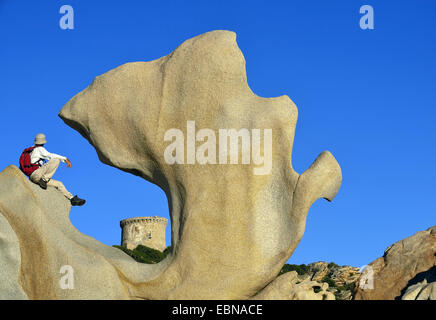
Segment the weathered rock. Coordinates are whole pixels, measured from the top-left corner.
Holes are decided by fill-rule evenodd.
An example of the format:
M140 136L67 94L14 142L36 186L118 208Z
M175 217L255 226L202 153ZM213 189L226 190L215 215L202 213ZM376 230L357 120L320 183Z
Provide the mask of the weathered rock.
M420 292L427 284L426 280L424 280L424 281L408 287L405 292L401 298L403 300L415 300L418 295Z
M6 269L0 268L0 278L10 277L8 284L2 281L0 288L0 297L7 299L23 298L36 299L128 299L132 297L120 277L119 270L123 270L125 276L135 281L139 281L138 277L146 275L151 278L156 267L152 265L145 265L138 263L118 249L107 246L90 237L83 234L73 227L69 219L70 203L60 192L50 186L47 190L42 190L39 186L30 182L16 166L9 166L0 173L0 214L1 230L9 230L9 244L5 246L3 241L0 246L0 255L2 263L6 265ZM61 284L62 277L67 274L60 274L62 266L71 266L73 271L73 289L65 289ZM2 258L9 253L10 258L6 260Z
M368 265L373 269L370 269L373 274L373 290L370 285L366 289L361 286L363 275L360 280L355 299L360 300L386 300L399 299L411 280L416 277L431 270L436 264L436 225L424 231L421 231L407 238L397 242L390 246L385 252L383 257L377 259Z
M160 186L168 196L172 226L172 251L163 262L153 265L140 265L116 249L110 248L78 232L68 221L68 204L52 190L45 192L34 188L16 168L10 166L0 174L0 210L20 240L21 262L15 260L12 269L21 263L20 286L30 299L69 298L73 299L132 298L155 299L243 299L251 297L273 280L295 249L304 233L307 211L317 198L333 199L341 185L341 169L330 152L322 152L309 169L300 175L292 169L291 154L298 109L288 97L262 98L253 93L247 83L244 58L236 43L235 33L215 30L186 41L169 55L154 61L128 63L97 77L89 87L74 97L64 106L59 115L66 123L78 131L94 146L101 161L107 164L139 176ZM213 148L207 149L208 163L200 164L192 150L195 140L195 132L190 132L189 125L208 130L197 133L198 140L207 138L207 142L222 129L246 129L249 139L257 129L265 134L257 148L254 143L253 154L263 148L264 162L249 161L243 164L213 164ZM183 148L182 164L169 164L165 155L169 142L165 140L167 133L181 132L186 138L186 156ZM59 268L66 264L73 266L77 277L75 290L59 290ZM246 156L231 140L231 155ZM267 162L271 145L271 167ZM266 133L271 128L271 144ZM224 160L224 153L216 152Z
M186 41L170 55L151 62L128 63L96 78L92 85L72 99L59 114L63 120L77 130L95 147L100 158L104 163L140 176L158 185L165 191L170 203L174 254L170 256L171 264L154 281L130 288L139 296L150 298L248 298L272 280L295 249L304 232L307 210L318 197L332 199L337 192L341 182L340 166L329 152L322 153L310 168L300 176L291 167L291 154L297 115L297 108L287 96L275 98L260 98L253 93L247 83L244 58L236 43L234 32L216 31L207 33ZM171 129L181 130L189 141L188 121L195 121L196 128L210 130L218 134L220 129L272 130L272 171L264 175L254 175L259 166L253 162L246 164L179 164L168 164L164 156L167 145L165 135ZM187 150L185 163L190 161Z
M436 300L436 282L432 282L432 283L425 285L419 293L417 297L416 296L416 300Z
M423 280L423 281L416 284L408 287L405 292L401 298L403 300L436 300L436 282L429 283L428 284L426 279Z
M2 215L0 206L0 285L0 299L2 300L6 299L17 300L28 299L20 284L19 276L21 263L20 248L19 241L14 231L8 222L6 218Z
M335 300L334 294L328 291L328 283L320 283L316 281L312 281L307 278L301 282L301 279L295 271L290 271L278 277L257 295L252 300Z

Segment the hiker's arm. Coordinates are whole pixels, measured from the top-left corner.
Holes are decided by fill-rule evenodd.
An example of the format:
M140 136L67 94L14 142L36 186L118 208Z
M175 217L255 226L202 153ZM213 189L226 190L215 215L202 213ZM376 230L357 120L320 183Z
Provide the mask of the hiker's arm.
M53 158L59 159L63 162L66 162L67 158L63 156L53 153L48 152L44 147L40 147L40 151L39 149L42 158L48 160L52 159Z

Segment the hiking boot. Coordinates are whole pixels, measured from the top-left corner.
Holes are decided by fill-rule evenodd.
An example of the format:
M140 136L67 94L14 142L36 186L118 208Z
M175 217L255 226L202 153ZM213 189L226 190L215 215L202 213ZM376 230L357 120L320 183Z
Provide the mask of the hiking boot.
M79 198L76 194L74 197L70 199L71 205L74 206L81 206L85 204L86 200Z
M46 190L47 188L47 182L45 181L41 178L38 182L38 184L42 189Z

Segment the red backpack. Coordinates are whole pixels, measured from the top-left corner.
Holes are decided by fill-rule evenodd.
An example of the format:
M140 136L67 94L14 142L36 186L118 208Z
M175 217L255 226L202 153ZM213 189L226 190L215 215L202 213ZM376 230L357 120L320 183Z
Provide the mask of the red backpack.
M35 146L31 146L33 147L26 148L22 153L19 159L20 168L22 172L28 176L29 176L36 170L40 167L38 164L32 164L31 161L30 153L35 149Z

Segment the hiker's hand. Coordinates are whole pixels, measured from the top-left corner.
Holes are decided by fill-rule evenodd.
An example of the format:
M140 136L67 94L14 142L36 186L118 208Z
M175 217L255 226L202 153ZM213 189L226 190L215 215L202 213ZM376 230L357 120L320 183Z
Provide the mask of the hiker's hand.
M71 163L69 159L67 158L66 160L67 168L71 168Z

